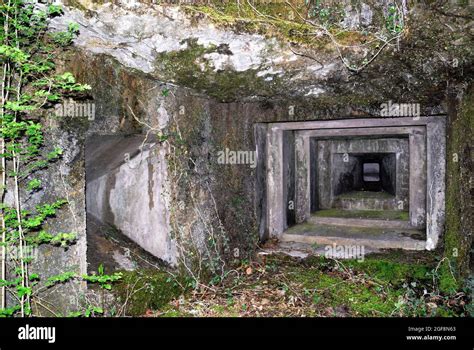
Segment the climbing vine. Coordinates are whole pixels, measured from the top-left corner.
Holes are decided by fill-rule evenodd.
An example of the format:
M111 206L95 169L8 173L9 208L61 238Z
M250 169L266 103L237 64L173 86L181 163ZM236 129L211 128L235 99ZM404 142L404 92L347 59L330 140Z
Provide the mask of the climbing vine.
M206 288L206 283L216 284L222 281L229 272L226 268L224 255L228 250L228 237L220 217L216 202L208 180L196 181L193 177L196 162L191 155L193 135L183 135L178 122L178 118L174 117L169 129L165 133L161 128L150 125L139 119L132 108L128 106L131 116L146 130L146 135L140 149L148 142L155 139L159 143L158 147L162 147L166 152L166 157L168 162L169 184L169 189L163 191L163 195L170 197L175 204L170 205L169 212L170 216L171 236L175 244L180 275L185 281L186 285L182 287L196 289L202 287ZM194 214L193 225L203 227L203 237L196 237L192 226L179 224L185 220L181 215L190 211ZM202 189L208 194L208 203L212 209L208 212L201 203L202 199L198 200L196 192ZM162 92L163 98L167 96L170 90L164 88ZM176 275L172 279L177 281Z
M32 269L32 264L39 245L47 244L66 247L75 242L77 233L71 232L52 233L45 230L45 222L56 215L57 211L69 203L62 198L50 203L41 203L32 208L25 203L26 198L42 188L41 180L36 177L38 171L46 168L61 157L63 149L53 146L46 146L42 129L41 118L43 112L60 101L63 96L82 93L90 89L90 86L77 83L73 75L68 72L57 74L53 58L58 49L71 43L78 30L77 24L70 23L66 31L52 34L48 32L48 20L52 17L61 15L61 6L34 4L22 0L10 0L0 3L0 59L1 69L0 142L1 174L0 193L1 197L0 214L1 236L0 316L27 316L34 315L33 306L47 308L39 294L54 286L77 278L97 284L109 290L110 283L120 278L119 273L109 276L100 271L98 275L80 276L70 271L50 277L41 283L41 276ZM99 310L92 308L92 313Z

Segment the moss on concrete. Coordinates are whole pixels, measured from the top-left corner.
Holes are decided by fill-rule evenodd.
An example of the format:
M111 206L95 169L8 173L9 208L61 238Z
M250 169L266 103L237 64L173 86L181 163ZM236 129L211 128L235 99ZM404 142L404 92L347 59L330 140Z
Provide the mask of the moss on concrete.
M186 6L187 13L194 14L198 13L206 15L211 21L220 26L229 27L237 31L262 34L268 36L276 36L285 39L290 39L294 41L308 44L312 42L311 36L306 35L314 28L310 25L306 24L295 16L288 18L289 8L286 4L255 4L255 10L244 2L239 6L232 0L227 2L218 2L203 6Z
M356 270L367 273L370 276L384 282L391 283L392 285L399 286L404 282L412 280L425 281L432 279L431 278L430 274L432 267L426 264L397 262L382 258L370 257L370 256L363 260L365 261L350 260L346 261L346 265L350 266Z
M469 259L472 240L470 233L472 226L472 207L470 194L471 186L470 181L472 177L472 163L471 148L473 124L474 104L474 91L472 87L464 97L458 108L451 108L449 115L447 146L447 177L446 200L446 228L444 238L444 260L440 268L440 288L446 292L454 292L461 287L469 271Z
M326 291L330 291L326 297L323 293L322 296L323 300L318 303L326 303L334 307L345 305L352 310L354 316L389 316L396 308L396 303L400 294L395 291L391 291L385 294L381 294L379 290L362 285L359 285L342 279L338 277L334 277L326 275L321 275L315 286L319 290Z
M378 192L372 191L351 191L337 196L337 199L390 199L394 198L394 196L387 192L382 191Z
M330 307L342 309L347 308L346 312L352 316L388 316L396 309L395 305L401 292L394 290L389 290L385 293L381 293L381 290L372 285L357 283L351 280L342 278L341 276L324 272L325 266L330 263L326 259L314 257L306 260L304 268L300 267L294 267L287 275L289 279L301 284L307 290L314 291L313 300L317 308Z
M122 279L114 285L113 290L118 299L120 305L125 305L125 315L130 316L142 316L149 310L158 310L166 305L172 300L180 296L184 291L173 277L167 271L147 269L148 270L121 271L123 275Z
M347 218L370 219L397 220L402 220L407 221L409 218L409 212L405 211L393 210L345 210L333 208L334 209L319 210L312 215L319 217L326 217Z
M211 1L206 5L185 7L188 13L205 15L217 25L224 27L231 27L233 30L261 34L267 37L276 37L284 40L306 45L318 49L321 54L322 50L328 52L335 50L329 37L324 35L315 36L314 33L320 29L304 20L299 16L306 17L308 10L308 5L303 1L292 1L293 7L283 2L267 3L256 2L251 6L244 1L239 4L235 1ZM334 3L321 8L308 18L318 24L323 24L335 37L341 45L352 45L369 41L372 37L369 33L348 30L340 31L340 24L343 17L343 4Z
M335 271L341 271L343 275L334 273L332 262L322 257L311 257L304 260L304 266L298 267L292 267L292 279L303 284L305 288L315 290L317 305L322 306L329 305L335 307L347 306L350 315L357 316L392 316L396 315L425 316L456 316L458 312L446 305L440 305L430 310L424 302L423 289L433 289L433 272L437 263L437 257L430 253L392 250L381 254L368 255L363 261L353 260L341 260ZM345 278L346 274L360 278Z
M229 102L245 96L269 96L273 95L279 86L280 78L277 76L273 76L272 80L266 81L264 78L257 75L258 70L254 69L249 69L244 71L224 70L215 70L208 59L203 55L219 51L219 47L213 46L206 47L198 44L196 39L187 41L187 48L178 51L164 52L160 53L155 62L156 69L155 74L165 79L171 80L180 85L194 89L209 96L213 97L222 102Z

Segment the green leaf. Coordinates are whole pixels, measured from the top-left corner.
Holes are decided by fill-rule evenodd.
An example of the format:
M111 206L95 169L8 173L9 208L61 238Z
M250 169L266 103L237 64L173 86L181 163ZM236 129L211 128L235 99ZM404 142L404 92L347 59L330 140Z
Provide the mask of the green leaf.
M68 281L76 277L76 273L72 271L68 271L70 272L64 272L60 274L53 276L49 277L47 280L47 281L46 285L51 286L57 284L63 283Z
M13 316L16 312L20 310L20 306L19 305L15 305L15 306L8 308L0 309L0 317L9 317Z
M28 191L32 191L41 187L41 181L37 179L32 179L34 180L29 181L27 185L27 189Z
M27 295L31 295L32 290L31 289L30 287L18 286L17 287L17 296L20 298Z
M48 15L53 16L62 14L63 10L61 5L58 5L50 4L48 7L47 11Z

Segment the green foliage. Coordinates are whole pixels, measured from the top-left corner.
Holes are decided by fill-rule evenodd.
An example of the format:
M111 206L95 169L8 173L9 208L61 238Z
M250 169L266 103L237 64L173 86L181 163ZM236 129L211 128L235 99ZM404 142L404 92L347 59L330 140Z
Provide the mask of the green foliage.
M102 264L100 264L98 270L97 274L95 273L91 275L84 275L82 276L83 280L87 281L91 283L97 283L102 288L109 290L112 288L112 283L121 279L122 277L122 273L118 272L108 275L104 273L104 268Z
M32 191L40 188L41 186L41 181L37 179L33 179L28 182L27 187L28 191Z
M62 14L63 12L62 7L61 5L49 4L48 7L47 12L50 17L51 17Z
M76 273L72 271L67 271L69 272L64 272L60 274L53 276L52 276L48 278L46 284L47 286L51 286L55 285L59 283L64 283L69 281L75 277L76 277Z
M392 34L396 35L402 32L403 30L403 21L400 15L400 13L398 7L394 5L390 5L388 9L388 15L386 19L386 29Z
M1 309L0 310L0 317L11 317L15 315L15 313L16 313L20 310L20 306L19 305L15 305L12 307Z
M10 267L11 277L1 276L0 283L3 292L7 287L12 296L11 300L18 300L18 304L0 310L0 316L31 315L31 301L42 288L48 288L59 283L64 283L77 277L72 271L49 277L41 286L41 276L33 271L31 264L35 247L44 244L54 245L66 248L76 240L76 233L49 233L44 228L47 220L53 218L62 207L68 203L64 200L58 200L52 203L41 203L32 209L24 207L22 195L41 189L41 181L33 176L38 170L43 169L61 157L62 149L53 145L50 150L45 144L41 121L36 116L44 114L43 109L52 105L66 95L79 94L89 90L90 86L78 83L71 73L54 74L54 58L56 48L70 44L80 29L78 23L69 23L66 33L48 34L48 19L63 13L60 6L49 4L44 11L34 7L34 4L21 0L12 0L0 3L0 67L5 77L1 86L0 125L0 137L3 146L0 152L1 167L9 179L0 185L0 192L2 199L0 220L5 224L5 229L2 233L2 244L7 251L15 254L15 265ZM3 198L7 190L18 193L14 198L13 203L4 203ZM110 283L117 279L115 275L110 279L100 275L99 283ZM88 314L99 313L99 310L90 310ZM12 188L7 189L6 184L12 184ZM0 293L4 299L7 293Z
M0 45L0 56L1 54L3 60L9 60L13 62L14 63L19 64L23 63L27 61L29 57L26 53L19 49L18 48L6 45Z
M68 317L85 317L87 318L92 316L102 315L104 312L103 308L95 306L89 306L83 311L78 311L69 313Z
M317 20L322 23L327 25L333 23L340 21L343 17L344 13L340 6L334 5L336 6L328 6L321 3L321 0L305 0L305 4L308 9L308 18L310 19Z
M43 230L42 230L35 234L29 235L25 238L27 243L33 245L48 244L57 245L62 247L66 247L70 245L75 242L76 238L76 234L72 233L59 233L55 235L49 233Z
M58 32L54 33L51 35L55 43L61 46L67 46L71 45L74 39L78 33L79 31L79 26L78 24L74 22L70 22L66 31Z

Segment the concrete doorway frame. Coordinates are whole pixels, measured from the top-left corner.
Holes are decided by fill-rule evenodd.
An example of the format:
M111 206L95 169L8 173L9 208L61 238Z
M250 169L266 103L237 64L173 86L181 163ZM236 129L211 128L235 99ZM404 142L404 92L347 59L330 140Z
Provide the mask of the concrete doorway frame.
M426 240L425 249L430 250L435 249L443 232L445 216L446 133L445 129L446 121L444 116L430 116L426 117L375 118L267 123L258 123L255 130L258 160L257 165L257 213L259 217L260 233L262 239L279 238L287 228L286 219L286 205L284 201L284 131L295 131L294 143L295 157L295 165L303 170L296 176L295 195L296 201L295 206L297 222L305 221L310 212L309 173L309 141L311 137L332 136L408 135L410 146L410 173L419 166L419 162L426 164L426 181L424 198L420 198L420 192L415 189L421 185L422 180L410 175L410 207L420 207L420 203L424 203L426 215ZM416 220L416 211L410 213L410 221Z

